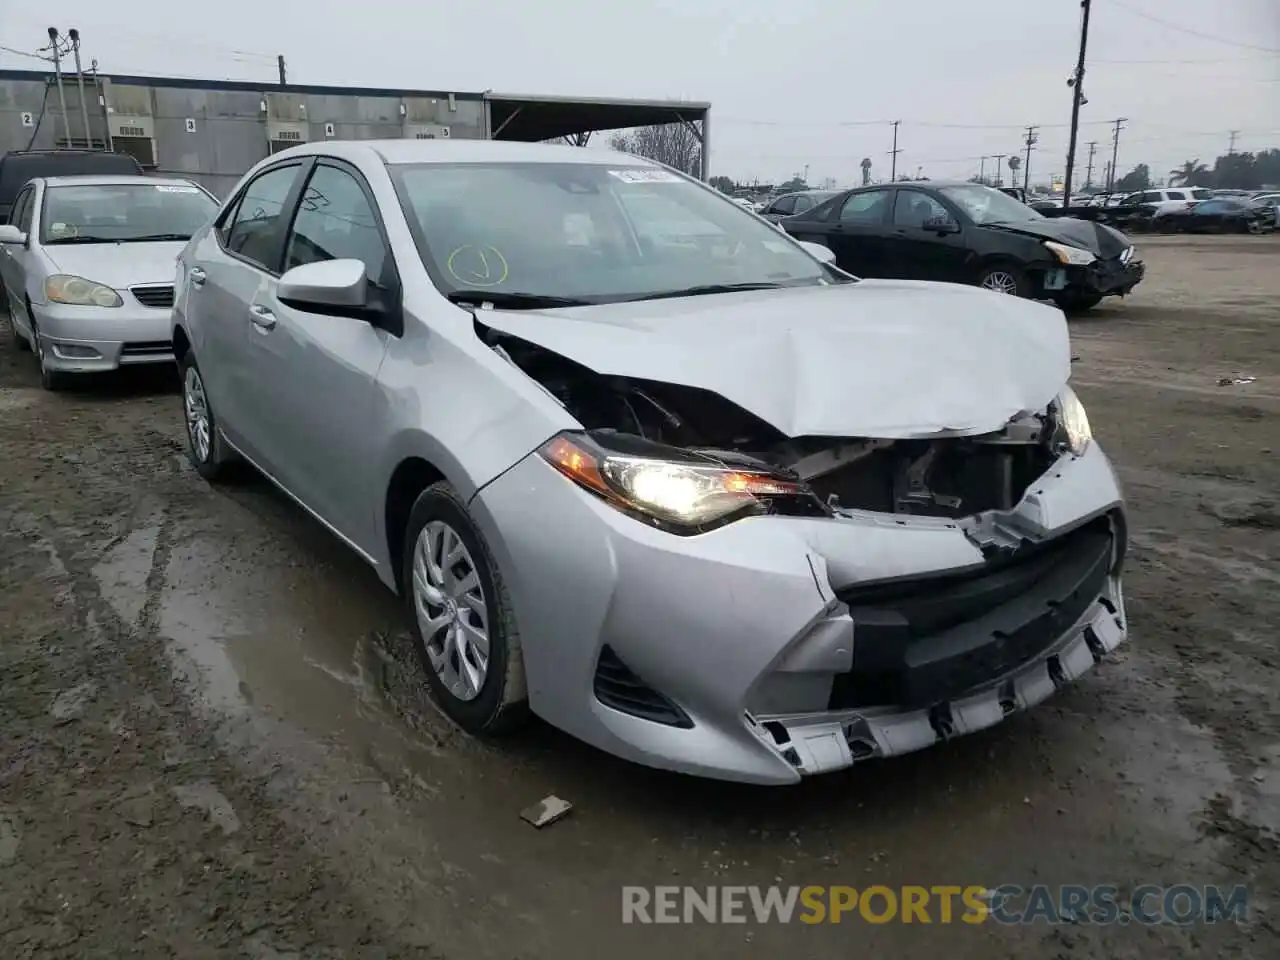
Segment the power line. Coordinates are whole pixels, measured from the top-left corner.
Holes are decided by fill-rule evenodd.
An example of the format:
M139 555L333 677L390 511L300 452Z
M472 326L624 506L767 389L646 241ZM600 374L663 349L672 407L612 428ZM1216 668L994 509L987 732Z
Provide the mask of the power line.
M1280 49L1251 44L1207 34L1195 29L1183 26L1150 14L1138 8L1129 5L1121 0L1111 0L1111 4L1134 15L1175 31L1198 38L1244 49L1250 49L1275 54L1280 54Z
M47 62L47 58L40 55L40 54L17 49L11 47L0 45L0 51L6 52L13 55L36 59Z

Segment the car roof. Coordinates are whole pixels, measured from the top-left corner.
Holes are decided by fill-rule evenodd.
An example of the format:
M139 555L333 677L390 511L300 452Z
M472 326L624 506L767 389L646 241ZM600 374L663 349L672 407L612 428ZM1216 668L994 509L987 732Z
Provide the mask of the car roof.
M354 161L376 159L388 165L427 163L573 163L612 166L640 166L657 168L662 166L641 156L609 150L598 150L566 145L473 139L397 139L348 141L328 140L291 147L272 156L273 160L283 157L321 154Z
M134 185L189 186L195 185L192 181L182 178L144 176L139 175L69 175L40 178L48 187L63 186L113 186Z

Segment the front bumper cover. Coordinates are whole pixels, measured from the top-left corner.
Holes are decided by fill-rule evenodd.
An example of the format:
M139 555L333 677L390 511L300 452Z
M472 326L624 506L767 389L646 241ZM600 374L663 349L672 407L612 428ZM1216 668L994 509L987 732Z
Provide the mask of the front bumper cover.
M1110 465L1095 442L1080 456L1063 456L1012 511L960 521L846 511L836 518L765 517L742 520L708 534L678 538L625 516L564 479L537 456L528 458L476 494L471 508L505 577L522 637L531 708L547 721L602 749L648 765L705 776L759 783L790 783L807 774L837 770L865 758L903 754L995 723L1009 713L1032 706L1085 672L1124 639L1126 627L1119 573L1125 538L1122 497ZM1015 543L1048 544L1089 526L1112 531L1104 563L1079 567L1073 606L1044 586L1036 602L1069 611L1011 656L990 652L991 632L1017 633L1017 624L933 621L952 630L951 647L938 658L946 681L887 704L864 703L841 688L842 678L862 670L874 631L856 602L858 589L940 576L972 577L988 568L987 557ZM954 644L969 645L989 671L969 676L953 670ZM1032 592L1019 587L1002 602L988 605L989 617L1015 617ZM602 698L599 679L602 655L620 692L621 700ZM620 709L646 690L660 695L640 707Z
M46 362L51 370L66 373L94 373L114 370L122 366L173 361L169 308L148 307L133 303L128 291L120 291L126 300L123 306L112 308L77 306L54 303L32 304L34 318L46 347Z

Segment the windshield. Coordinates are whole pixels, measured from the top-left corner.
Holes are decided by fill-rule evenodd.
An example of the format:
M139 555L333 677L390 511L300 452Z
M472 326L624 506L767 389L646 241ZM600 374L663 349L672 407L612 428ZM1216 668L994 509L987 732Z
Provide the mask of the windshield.
M218 205L208 194L194 185L172 184L118 184L102 185L52 186L45 191L40 238L42 244L110 242L133 242L149 240L186 240L215 214Z
M843 280L771 226L726 197L673 173L659 168L586 163L427 164L391 167L405 215L415 225L420 255L446 296L488 290L497 304L538 306L537 298L590 303L719 292L730 289L823 284Z
M975 223L1012 223L1042 219L1042 215L1030 207L998 190L978 184L967 184L954 186L941 187L940 192L963 210Z

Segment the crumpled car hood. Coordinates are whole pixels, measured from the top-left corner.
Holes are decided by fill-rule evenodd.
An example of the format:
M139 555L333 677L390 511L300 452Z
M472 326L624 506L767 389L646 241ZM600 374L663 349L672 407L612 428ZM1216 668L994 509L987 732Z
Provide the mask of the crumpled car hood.
M482 324L549 349L600 374L668 382L712 391L750 412L788 436L831 436L900 439L946 434L975 435L998 430L1019 413L1045 409L1071 374L1067 323L1057 309L981 289L952 284L865 280L854 284L623 303L540 311L481 310L476 316Z
M1012 223L985 224L988 229L996 229L1068 244L1086 249L1103 259L1117 256L1129 245L1129 240L1123 233L1107 225L1070 217L1029 220Z

